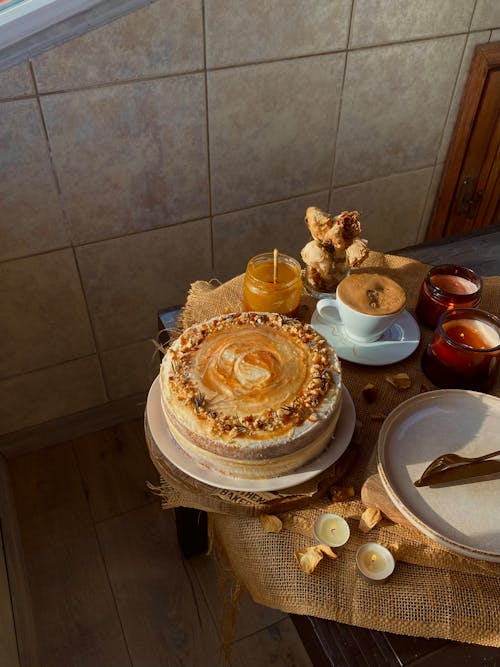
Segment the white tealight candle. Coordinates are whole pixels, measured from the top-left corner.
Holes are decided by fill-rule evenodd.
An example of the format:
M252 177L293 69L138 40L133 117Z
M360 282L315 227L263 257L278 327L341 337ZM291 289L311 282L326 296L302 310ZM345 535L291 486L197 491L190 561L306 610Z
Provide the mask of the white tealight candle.
M356 565L361 574L368 579L377 582L385 581L393 572L395 567L395 561L393 556L388 549L377 543L373 542L363 544L359 547L356 553Z
M338 515L330 513L324 513L317 518L314 524L314 534L317 540L322 543L332 547L341 547L347 542L350 536L350 531L348 523L343 518Z

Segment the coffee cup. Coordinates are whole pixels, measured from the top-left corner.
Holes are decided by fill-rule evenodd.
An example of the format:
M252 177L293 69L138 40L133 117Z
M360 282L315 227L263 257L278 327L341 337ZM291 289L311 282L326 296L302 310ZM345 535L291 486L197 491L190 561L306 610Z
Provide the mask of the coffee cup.
M386 276L380 274L362 273L355 273L345 278L338 284L336 296L319 300L315 308L320 319L327 324L342 323L346 335L354 341L365 344L377 341L394 323L398 319L406 304L406 295L404 289L394 281Z

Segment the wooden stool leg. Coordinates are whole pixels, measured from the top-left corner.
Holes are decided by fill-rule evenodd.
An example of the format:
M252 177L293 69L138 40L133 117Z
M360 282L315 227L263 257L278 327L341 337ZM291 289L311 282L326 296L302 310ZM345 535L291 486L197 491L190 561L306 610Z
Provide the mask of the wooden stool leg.
M175 514L178 543L184 558L187 558L207 552L208 548L207 515L205 511L189 508L179 507L175 509Z

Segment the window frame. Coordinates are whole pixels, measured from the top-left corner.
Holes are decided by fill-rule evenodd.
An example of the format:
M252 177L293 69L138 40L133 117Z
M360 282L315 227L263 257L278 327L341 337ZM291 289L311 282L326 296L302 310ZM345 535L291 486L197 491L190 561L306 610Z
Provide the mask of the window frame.
M0 9L0 72L6 69L24 62L41 53L136 10L159 0L22 0L22 2Z
M0 6L0 49L6 48L39 32L92 7L98 4L103 0L22 0L22 2L9 6L2 10Z

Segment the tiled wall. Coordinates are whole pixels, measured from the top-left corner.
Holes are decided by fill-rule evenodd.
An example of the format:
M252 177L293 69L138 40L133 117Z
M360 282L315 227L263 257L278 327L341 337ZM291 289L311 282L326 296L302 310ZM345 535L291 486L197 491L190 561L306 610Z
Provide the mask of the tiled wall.
M8 433L138 394L147 388L156 371L151 361L157 308L183 302L190 283L196 279L225 278L243 271L248 257L275 246L297 256L308 237L302 220L306 206L314 204L335 212L354 207L361 212L364 234L376 250L392 250L423 240L474 45L499 38L500 2L493 0L161 0L0 74L0 311L0 433Z

